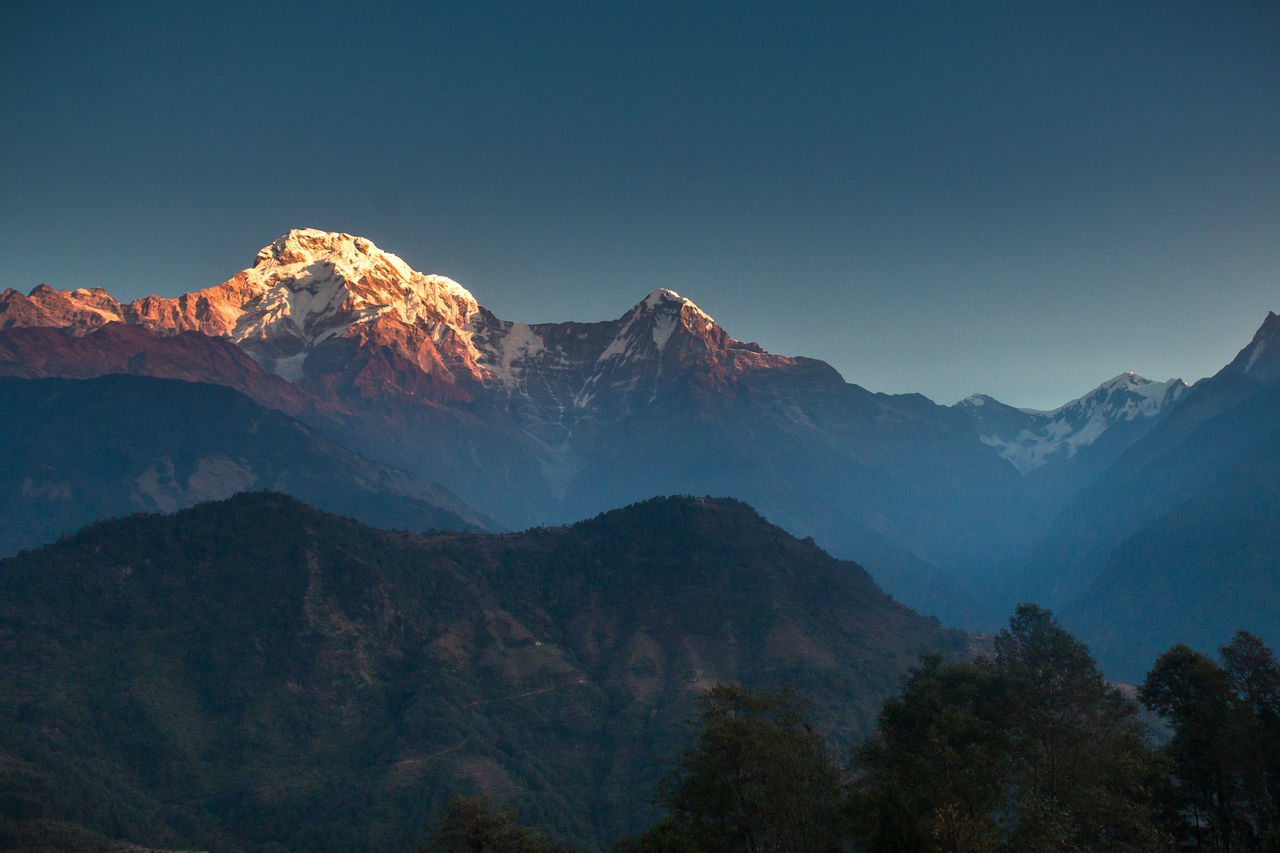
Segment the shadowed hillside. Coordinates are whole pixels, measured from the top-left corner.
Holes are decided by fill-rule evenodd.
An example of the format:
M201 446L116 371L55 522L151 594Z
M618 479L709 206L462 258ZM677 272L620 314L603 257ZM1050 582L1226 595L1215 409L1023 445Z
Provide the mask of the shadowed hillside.
M386 533L329 515L278 494L256 492L163 517L139 516L94 525L68 541L0 563L0 809L10 827L53 818L137 843L218 849L400 850L448 795L478 791L514 801L525 818L574 843L593 846L646 826L653 813L647 798L660 771L651 758L682 747L683 725L701 688L721 680L765 686L788 680L830 710L822 725L843 745L869 734L880 702L922 651L958 652L965 639L891 601L862 570L784 533L735 500L655 499L575 525L507 535Z
M0 556L44 544L102 518L148 511L168 512L249 489L270 488L380 527L494 530L497 526L436 484L358 456L280 411L265 408L230 388L198 382L110 374L89 380L0 378L0 448L0 518Z

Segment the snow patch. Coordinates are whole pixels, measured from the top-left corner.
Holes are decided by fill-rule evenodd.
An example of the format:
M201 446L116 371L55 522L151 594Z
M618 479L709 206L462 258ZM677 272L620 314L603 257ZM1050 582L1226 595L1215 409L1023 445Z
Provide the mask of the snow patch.
M1051 411L1019 410L1041 421L1034 429L1022 429L1013 437L990 433L980 435L980 442L997 450L998 455L1012 464L1024 476L1057 458L1073 458L1082 448L1095 443L1112 425L1156 416L1181 397L1188 387L1181 379L1153 382L1130 372L1117 376L1085 395ZM984 405L971 397L963 401L973 406Z
M659 317L654 323L652 330L652 338L659 352L663 352L677 324L678 319L678 315L672 314L668 314Z
M645 297L641 304L648 310L652 310L660 304L667 302L688 302L675 291L665 288L660 288L653 291Z
M1248 373L1266 349L1268 339L1260 339L1254 345L1253 350L1244 368L1244 372Z
M609 344L596 359L597 364L612 358L621 356L625 357L631 349L631 329L634 324L638 312L632 311L628 317L625 323Z
M304 351L295 355L284 358L279 358L274 361L273 372L278 376L290 382L296 382L304 379L304 363L309 353Z
M517 322L511 324L502 337L498 340L493 363L489 368L494 377L505 384L514 385L518 380L516 373L518 366L535 356L547 351L544 339L534 331L528 324Z

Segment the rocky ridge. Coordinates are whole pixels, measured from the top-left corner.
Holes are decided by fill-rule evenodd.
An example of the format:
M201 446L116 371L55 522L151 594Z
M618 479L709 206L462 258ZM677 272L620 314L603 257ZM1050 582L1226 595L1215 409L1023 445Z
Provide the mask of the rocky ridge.
M101 289L60 291L43 284L26 295L11 289L0 295L0 328L63 327L82 337L114 322L135 325L166 337L192 331L235 343L271 373L290 382L323 386L327 394L357 392L363 397L406 394L428 400L473 400L478 394L526 400L539 410L535 419L569 423L593 411L593 401L604 387L623 394L653 392L665 374L682 364L697 364L709 385L722 387L741 370L792 365L796 361L765 353L759 346L734 340L694 303L665 288L654 291L617 321L532 325L498 319L461 286L444 276L422 274L363 237L296 228L261 250L250 268L215 286L174 297L146 296L124 305Z
M973 419L982 443L993 448L1025 476L1055 461L1072 458L1083 448L1094 444L1110 429L1118 424L1155 419L1181 398L1190 386L1180 378L1158 383L1128 371L1117 376L1084 395L1050 411L1042 411L1010 407L986 395L975 394L956 404Z

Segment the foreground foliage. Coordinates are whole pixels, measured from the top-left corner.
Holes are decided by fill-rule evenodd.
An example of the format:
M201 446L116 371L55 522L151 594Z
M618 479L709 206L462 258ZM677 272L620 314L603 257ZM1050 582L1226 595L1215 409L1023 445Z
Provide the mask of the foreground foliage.
M804 715L804 705L792 692L754 693L723 686L708 693L697 721L697 745L679 755L658 797L668 816L646 834L618 844L614 853L686 853L690 851L867 851L871 853L1013 853L1017 851L1164 851L1180 848L1253 851L1280 851L1276 819L1280 671L1269 648L1243 631L1221 652L1222 666L1180 645L1160 658L1140 693L1148 706L1167 717L1175 734L1166 748L1152 748L1134 702L1105 682L1087 648L1057 624L1047 610L1024 604L994 641L994 656L970 662L949 662L927 655L906 679L901 695L885 702L875 737L853 752L847 773L841 774Z
M1184 839L1195 848L1280 851L1280 669L1271 650L1255 635L1241 631L1219 651L1220 664L1180 643L1161 656L1145 680L1140 694L1145 704L1171 721L1175 734L1166 748L1176 775L1175 805L1181 813Z
M571 853L571 849L551 841L539 831L517 823L517 814L513 808L496 806L488 797L456 797L448 802L433 821L426 843L417 849L417 853Z
M1160 757L1145 744L1145 732L1133 703L1107 685L1087 649L1037 606L1023 605L996 639L994 659L947 664L930 657L908 678L901 697L886 702L877 736L855 755L851 808L872 849L1053 851L1092 850L1138 851L1164 849L1168 841L1157 797L1164 773Z
M806 719L804 705L790 688L754 694L737 686L716 686L700 700L698 745L681 753L660 789L659 800L674 822L697 848L705 851L756 850L820 850L836 843L840 793L840 769L823 739Z

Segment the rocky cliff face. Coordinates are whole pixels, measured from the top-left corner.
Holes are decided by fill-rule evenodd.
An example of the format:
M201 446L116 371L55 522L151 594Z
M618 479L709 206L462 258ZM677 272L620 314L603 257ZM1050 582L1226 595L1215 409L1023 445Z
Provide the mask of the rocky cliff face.
M35 327L68 327L79 334L83 334L111 322L125 322L125 308L102 288L57 291L43 283L26 295L10 288L0 294L0 329Z

